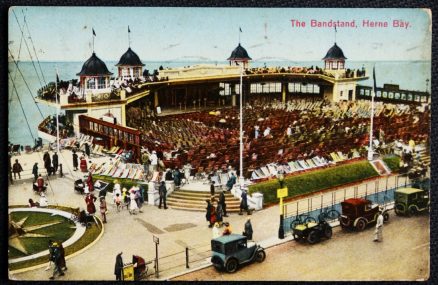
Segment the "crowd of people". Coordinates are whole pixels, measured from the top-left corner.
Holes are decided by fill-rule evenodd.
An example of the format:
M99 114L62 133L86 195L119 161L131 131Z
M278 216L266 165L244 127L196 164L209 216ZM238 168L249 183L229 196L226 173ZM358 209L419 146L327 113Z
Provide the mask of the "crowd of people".
M249 101L245 104L243 121L244 129L244 150L243 154L244 164L244 176L249 177L252 169L274 162L286 162L319 156L331 162L330 152L340 152L350 158L357 154L362 157L366 157L369 140L369 121L371 106L369 101L362 101L331 103L321 99L300 99L284 102L274 101L269 104L260 104L257 100ZM239 116L237 108L225 108L215 111L204 111L172 115L155 118L143 116L129 119L131 126L140 129L145 146L162 154L160 159L166 167L179 168L189 162L195 170L210 172L215 169L225 169L229 166L237 167L239 160ZM418 144L429 142L428 126L430 121L430 112L428 108L421 110L415 105L398 105L375 102L374 130L373 137L380 142L380 147L391 146L397 139L407 144L409 140L413 140Z

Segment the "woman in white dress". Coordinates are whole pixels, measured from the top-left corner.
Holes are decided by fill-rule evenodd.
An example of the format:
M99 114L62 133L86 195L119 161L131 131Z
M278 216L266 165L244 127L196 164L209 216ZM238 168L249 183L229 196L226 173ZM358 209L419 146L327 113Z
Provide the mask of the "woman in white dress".
M138 206L135 200L135 192L132 188L129 195L130 199L129 210L130 214L136 214L138 210Z

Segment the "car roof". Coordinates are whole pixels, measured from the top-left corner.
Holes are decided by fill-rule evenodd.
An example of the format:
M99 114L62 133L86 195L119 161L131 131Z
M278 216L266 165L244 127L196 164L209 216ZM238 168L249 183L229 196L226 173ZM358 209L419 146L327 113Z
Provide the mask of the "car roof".
M342 203L350 204L355 205L359 205L363 204L370 203L370 201L363 198L351 198L344 200Z
M227 243L243 239L246 239L246 236L241 235L237 234L231 234L229 235L224 235L214 239L216 241L223 243Z
M414 188L400 188L395 191L395 192L400 193L407 194L411 194L425 191L420 189Z

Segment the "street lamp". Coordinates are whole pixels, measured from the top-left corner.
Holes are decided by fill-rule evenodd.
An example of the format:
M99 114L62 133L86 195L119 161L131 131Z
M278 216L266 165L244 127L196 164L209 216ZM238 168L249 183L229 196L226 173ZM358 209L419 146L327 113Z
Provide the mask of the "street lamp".
M284 176L281 172L277 175L277 179L280 185L280 189L277 189L277 196L280 200L279 206L280 208L280 222L278 234L278 238L280 239L284 239L284 228L283 223L284 219L284 215L283 198L288 196L288 188L284 186Z

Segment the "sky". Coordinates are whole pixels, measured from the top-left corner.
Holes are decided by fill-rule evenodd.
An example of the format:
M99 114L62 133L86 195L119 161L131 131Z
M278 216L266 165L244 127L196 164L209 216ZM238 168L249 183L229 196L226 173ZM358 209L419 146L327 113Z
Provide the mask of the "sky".
M130 29L131 47L143 61L222 61L227 59L239 41L253 59L261 61L276 60L308 61L321 60L335 41L342 49L348 60L364 61L393 60L431 60L431 20L429 10L415 9L393 9L261 8L160 8L82 7L12 7L9 12L8 26L9 30L9 50L17 60L20 42L22 46L19 59L23 61L30 59L19 25L23 30L30 49L34 46L40 61L84 61L90 57L92 52L92 27L95 31L94 49L98 57L106 61L118 60L128 48L128 24ZM322 21L355 21L356 27L337 27L336 34L333 27L311 27L311 20ZM361 24L365 21L387 22L388 27L365 27ZM409 22L408 28L393 27L393 20ZM305 27L292 27L291 19L306 23ZM23 19L25 14L27 24L26 28ZM29 31L33 44L30 42Z

